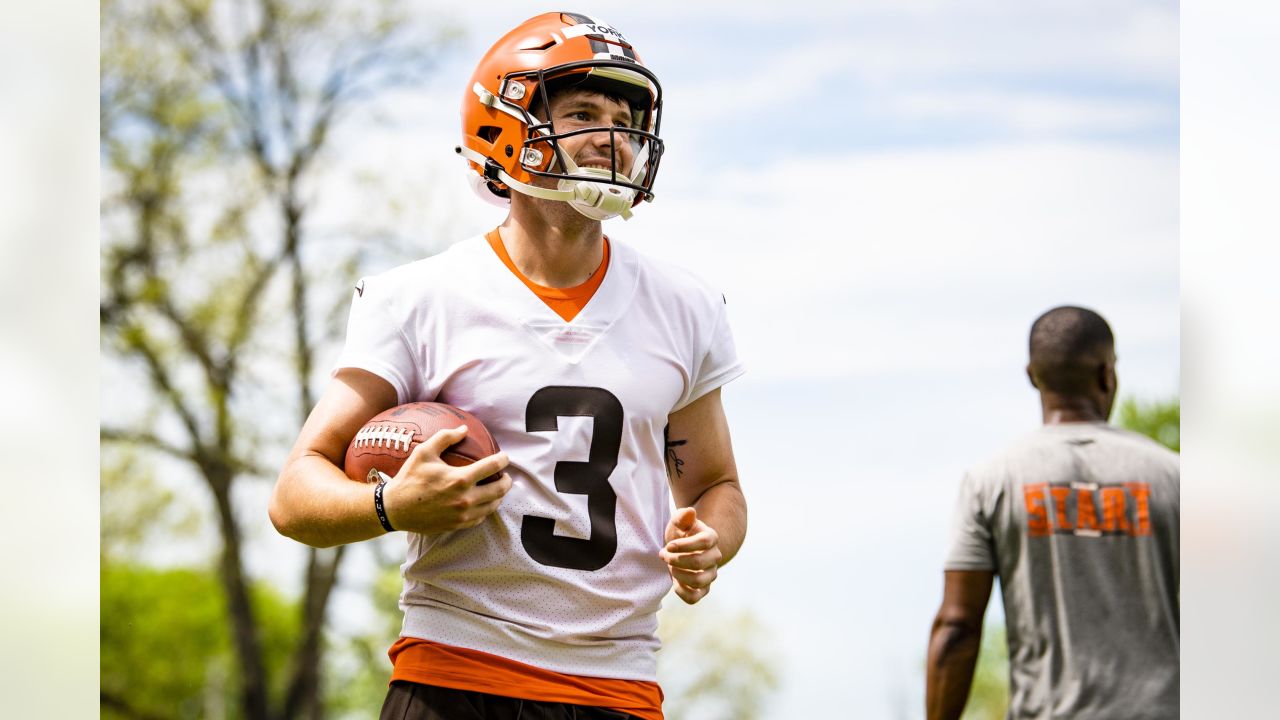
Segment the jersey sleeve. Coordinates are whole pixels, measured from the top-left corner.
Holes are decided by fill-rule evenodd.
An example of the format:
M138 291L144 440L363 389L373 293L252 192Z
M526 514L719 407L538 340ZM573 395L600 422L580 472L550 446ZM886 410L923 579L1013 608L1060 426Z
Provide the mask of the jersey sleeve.
M744 373L745 368L739 359L727 316L726 302L718 294L714 312L714 323L705 351L696 359L688 389L672 412L677 411L710 392L726 384Z
M981 491L982 487L971 474L966 473L961 482L952 524L950 545L944 566L945 570L969 570L992 571L997 569L990 518L986 513Z
M407 403L420 396L422 375L405 334L404 324L396 321L389 303L390 288L386 282L376 277L360 279L353 294L345 342L334 368L334 373L343 368L356 368L366 370L388 381L395 389L399 404Z

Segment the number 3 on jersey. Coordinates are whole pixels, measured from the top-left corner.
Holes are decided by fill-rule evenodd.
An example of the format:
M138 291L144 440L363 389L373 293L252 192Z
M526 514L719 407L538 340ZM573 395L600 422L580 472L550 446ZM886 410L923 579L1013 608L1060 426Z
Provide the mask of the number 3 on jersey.
M572 538L554 534L555 520L535 515L524 515L521 530L521 543L532 558L543 565L586 571L598 570L608 564L616 553L617 539L615 516L617 497L608 479L617 464L623 425L623 409L619 400L607 390L593 387L551 386L540 389L533 396L526 407L526 431L558 431L558 417L592 417L595 422L587 461L559 461L554 468L555 489L563 494L586 494L591 532L587 539Z

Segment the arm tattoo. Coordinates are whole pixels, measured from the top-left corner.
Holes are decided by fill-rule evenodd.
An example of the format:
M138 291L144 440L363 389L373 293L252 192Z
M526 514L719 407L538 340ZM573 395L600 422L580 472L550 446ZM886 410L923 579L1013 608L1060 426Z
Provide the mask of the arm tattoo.
M671 440L669 433L669 425L664 427L664 443L669 472L674 471L676 477L682 477L684 461L677 456L676 448L687 444L687 440Z

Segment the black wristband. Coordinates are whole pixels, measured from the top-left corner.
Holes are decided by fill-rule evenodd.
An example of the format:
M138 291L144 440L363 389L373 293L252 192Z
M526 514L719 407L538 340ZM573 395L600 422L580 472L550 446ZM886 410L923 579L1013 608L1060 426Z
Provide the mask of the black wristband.
M383 528L388 532L394 532L395 528L391 524L386 514L383 498L383 491L387 481L385 477L380 479L375 488L374 495L374 503L377 516Z

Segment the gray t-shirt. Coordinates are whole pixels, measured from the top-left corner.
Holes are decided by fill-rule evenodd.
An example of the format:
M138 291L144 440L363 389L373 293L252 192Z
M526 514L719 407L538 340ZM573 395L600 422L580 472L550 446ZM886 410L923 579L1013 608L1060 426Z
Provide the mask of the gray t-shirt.
M1179 670L1179 456L1143 436L1101 423L1045 425L996 457L968 471L962 482L946 570L988 570L997 572L1003 593L1010 661L1010 718L1135 719L1178 718Z

